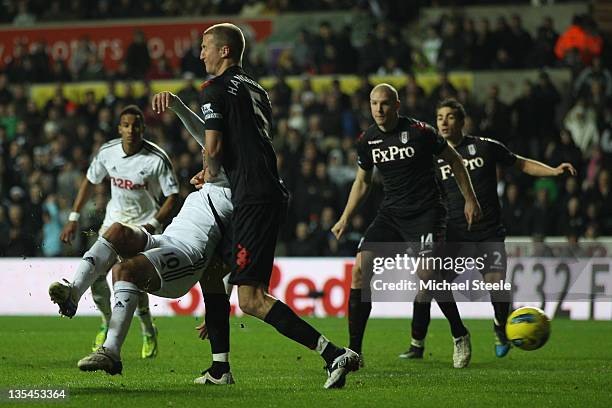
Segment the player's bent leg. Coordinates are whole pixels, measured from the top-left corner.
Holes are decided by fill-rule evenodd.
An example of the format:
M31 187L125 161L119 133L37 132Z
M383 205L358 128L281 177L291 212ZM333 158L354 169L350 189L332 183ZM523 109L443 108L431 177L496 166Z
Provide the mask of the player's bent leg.
M51 300L59 306L61 315L72 317L76 312L77 306L80 299L85 292L97 279L104 278L110 269L117 262L117 247L111 242L103 237L99 237L92 247L84 254L78 265L72 282L53 282L49 288L49 293ZM109 229L113 229L114 223Z
M510 300L511 294L509 291L499 290L493 290L489 292L494 311L495 352L496 356L500 358L506 356L510 350L511 346L511 342L508 341L506 334L506 324L510 311L511 304ZM489 272L484 274L484 280L488 283L500 283L505 277L505 273L501 272Z
M356 371L359 367L359 355L348 348L339 348L305 321L296 315L294 311L282 302L277 300L265 292L263 286L251 286L242 284L238 287L239 304L241 309L246 313L259 318L272 326L281 334L319 353L326 362L326 369L329 376L323 388L340 388L344 386L346 374L351 371Z
M107 337L103 345L100 349L79 361L77 366L84 371L92 371L103 370L112 375L121 373L122 365L120 357L122 345L124 341L136 308L139 294L143 290L149 290L153 291L161 287L161 282L153 265L144 255L140 254L117 265L113 269L114 304Z
M147 235L141 227L115 222L107 229L102 236L116 248L118 255L124 258L129 258L133 257L145 249L147 241Z
M362 270L361 266L362 254L358 251L352 270L352 279L349 297L348 314L349 344L349 348L359 354L360 358L359 363L361 368L365 365L362 352L362 344L366 326L372 307L371 301L362 298Z

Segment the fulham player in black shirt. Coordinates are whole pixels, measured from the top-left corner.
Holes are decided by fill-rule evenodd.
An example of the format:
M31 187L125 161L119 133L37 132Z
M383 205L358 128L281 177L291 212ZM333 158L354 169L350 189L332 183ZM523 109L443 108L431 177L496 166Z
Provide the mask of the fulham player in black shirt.
M466 114L463 106L454 99L448 99L438 103L436 118L438 132L461 155L468 170L478 199L483 208L483 218L469 228L463 216L463 198L454 179L453 171L448 164L438 159L437 164L437 176L441 183L448 198L447 243L471 243L467 245L463 244L461 256L481 256L485 259L484 268L481 272L486 283L498 283L506 277L505 229L501 222L500 204L497 192L497 165L512 166L527 174L540 177L561 175L567 172L573 175L577 173L571 164L565 163L553 168L542 163L516 155L510 151L501 143L495 140L463 134L464 121ZM510 345L505 336L505 325L510 310L509 293L502 291L490 291L494 312L494 328L496 336L495 352L498 357L503 357L509 352ZM411 346L407 352L399 356L403 358L421 358L423 354L424 341L430 319L428 307L415 308L412 324L412 338Z
M324 388L338 388L343 386L347 372L358 369L358 355L350 349L337 347L292 311L288 306L271 296L267 292L272 271L275 247L280 226L284 220L287 209L288 193L278 174L276 156L272 144L272 111L270 101L265 90L241 68L245 43L242 31L234 24L222 23L208 28L203 35L201 58L205 65L206 71L215 77L206 83L201 96L201 108L205 124L206 169L205 180L211 180L218 176L222 166L228 176L232 192L233 211L232 222L232 262L229 282L238 286L239 305L243 312L258 318L273 326L282 334L318 352L325 359L328 375Z
M368 288L369 282L362 283L362 259L369 255L361 252L364 243L384 242L431 243L444 241L446 213L441 189L436 179L434 160L437 156L448 163L457 175L455 179L465 197L463 212L468 225L479 218L481 210L475 195L467 172L459 155L431 126L411 118L399 116L399 101L397 91L390 84L378 84L370 94L371 112L375 122L358 140L359 167L344 212L332 231L338 239L342 237L359 204L365 200L371 184L373 168L377 168L383 177L384 199L376 217L367 230L360 245L352 275L352 281L349 302L349 320L350 348L361 354L361 346L366 324L371 308L371 299L362 299L362 286ZM461 320L456 304L446 300L453 297L441 291L434 295L450 324L455 343L454 360L466 365L470 355L470 342L469 335ZM430 295L418 293L417 299ZM425 253L421 245L416 251ZM364 276L371 276L368 270Z

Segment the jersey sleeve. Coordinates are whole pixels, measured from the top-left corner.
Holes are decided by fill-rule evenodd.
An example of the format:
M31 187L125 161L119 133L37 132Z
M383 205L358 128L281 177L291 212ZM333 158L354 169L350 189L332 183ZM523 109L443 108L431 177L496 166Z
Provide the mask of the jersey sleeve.
M108 172L103 159L103 153L99 150L94 157L87 171L86 176L89 181L93 184L98 184L102 182L104 178L108 176Z
M493 156L496 162L503 165L508 166L513 166L517 159L517 156L512 152L503 144L496 141L490 140L490 144L492 149Z
M158 182L162 192L165 197L167 197L173 194L177 194L179 190L177 179L173 168L169 160L163 160L160 164L158 171Z
M421 128L421 131L425 137L430 148L432 153L437 156L445 149L448 144L444 138L431 126L424 122L417 122L417 126Z
M367 142L365 140L365 133L362 133L359 138L356 145L358 156L357 164L364 170L368 171L372 169L374 164L371 157L370 152L368 148Z
M206 130L213 130L222 131L224 130L223 121L225 114L225 107L223 93L214 85L210 85L203 90L201 100L201 107L202 117L204 121Z

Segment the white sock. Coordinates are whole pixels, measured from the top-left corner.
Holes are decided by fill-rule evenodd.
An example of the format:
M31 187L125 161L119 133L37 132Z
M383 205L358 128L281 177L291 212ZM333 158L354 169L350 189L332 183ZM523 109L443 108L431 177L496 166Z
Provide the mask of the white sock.
M411 340L411 345L415 347L424 348L425 342L425 340L417 340L413 338Z
M111 243L102 237L99 237L89 250L83 256L78 266L73 279L72 285L75 289L79 300L83 294L93 283L97 279L101 276L106 276L108 272L117 260L117 253Z
M318 340L315 349L318 354L322 355L323 352L326 348L329 343L329 341L325 336L321 335Z
M216 353L212 354L212 358L213 362L223 362L227 363L229 359L229 353L227 352L225 353Z
M95 280L91 286L92 298L98 309L102 315L103 324L108 327L109 322L111 317L111 302L110 304L111 292L108 283L105 276L102 276Z
M142 333L149 336L153 336L155 333L152 321L152 317L150 312L148 295L145 291L141 291L138 297L137 314L140 320Z
M123 281L117 281L114 285L114 302L111 319L109 324L109 328L106 339L103 346L112 354L117 358L120 358L120 351L130 326L137 304L139 293L141 292L134 283Z

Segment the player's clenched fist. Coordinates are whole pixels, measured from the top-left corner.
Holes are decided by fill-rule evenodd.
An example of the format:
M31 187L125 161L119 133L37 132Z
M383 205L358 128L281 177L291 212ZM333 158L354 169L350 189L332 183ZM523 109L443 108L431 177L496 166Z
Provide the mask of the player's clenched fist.
M339 240L343 235L346 230L347 224L346 220L340 219L332 228L331 230L335 237Z
M159 113L165 112L165 110L169 108L172 109L175 107L177 102L179 98L174 94L168 91L164 91L154 95L152 99L152 108L154 112Z

